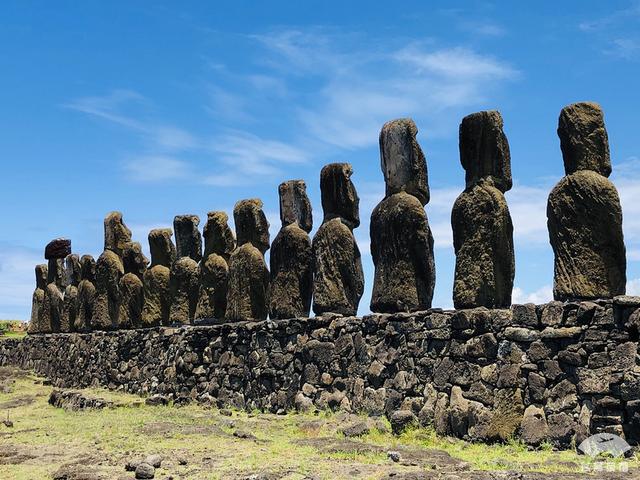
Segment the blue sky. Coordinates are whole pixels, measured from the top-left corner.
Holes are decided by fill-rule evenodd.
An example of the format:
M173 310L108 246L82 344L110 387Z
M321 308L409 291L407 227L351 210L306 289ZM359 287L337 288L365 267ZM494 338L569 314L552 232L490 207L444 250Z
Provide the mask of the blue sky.
M208 210L232 210L235 200L260 196L271 224L272 240L279 227L277 187L283 179L305 178L314 208L315 229L320 225L319 171L328 162L351 162L361 201L362 224L355 232L363 254L367 282L360 312L368 311L373 266L368 251L368 218L384 191L377 144L379 129L386 120L410 115L419 127L418 138L427 157L432 199L426 208L435 239L437 276L434 306L451 307L454 256L451 243L450 208L465 184L457 146L458 124L464 115L483 109L500 109L511 148L514 189L506 194L515 226L516 266L514 302L550 300L554 262L546 228L545 206L548 192L564 173L556 130L560 108L575 101L592 100L603 105L610 141L615 182L622 198L630 293L640 293L640 156L637 115L640 107L640 1L577 1L524 3L452 2L282 1L266 2L33 2L8 0L0 3L0 159L2 166L0 253L0 318L28 318L36 263L43 263L43 248L52 237L71 237L75 253L99 255L102 249L102 220L107 211L121 210L136 239L147 249L147 232L152 228L171 225L175 214L196 213L204 221Z

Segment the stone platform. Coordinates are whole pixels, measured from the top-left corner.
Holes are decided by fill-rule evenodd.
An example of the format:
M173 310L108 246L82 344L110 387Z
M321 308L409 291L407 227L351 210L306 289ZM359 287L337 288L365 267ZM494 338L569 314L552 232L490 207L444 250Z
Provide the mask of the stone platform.
M409 314L373 314L361 318L330 315L314 318L84 333L30 335L24 339L0 341L0 365L12 365L35 370L59 387L101 386L144 395L160 394L175 402L206 401L225 406L281 412L294 408L341 409L388 416L394 422L416 422L434 427L438 433L479 441L494 441L516 436L533 446L548 441L563 448L602 430L624 436L632 444L640 440L640 369L638 361L638 327L640 323L640 297L623 297L600 301L515 305L508 309L431 310Z

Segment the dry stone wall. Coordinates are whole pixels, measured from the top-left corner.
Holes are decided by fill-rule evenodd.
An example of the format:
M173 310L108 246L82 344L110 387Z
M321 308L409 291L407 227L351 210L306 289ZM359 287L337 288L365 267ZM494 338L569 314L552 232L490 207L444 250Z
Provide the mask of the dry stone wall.
M374 314L360 318L331 315L299 319L81 333L32 335L24 339L0 341L0 363L35 369L60 387L104 386L180 403L194 401L275 412L311 408L359 411L433 426L437 432L477 441L494 441L517 436L531 446L547 441L565 447L599 431L613 432L636 444L640 435L640 368L638 364L638 328L640 324L640 298L622 296L608 301L514 305L508 309L430 310L416 313Z

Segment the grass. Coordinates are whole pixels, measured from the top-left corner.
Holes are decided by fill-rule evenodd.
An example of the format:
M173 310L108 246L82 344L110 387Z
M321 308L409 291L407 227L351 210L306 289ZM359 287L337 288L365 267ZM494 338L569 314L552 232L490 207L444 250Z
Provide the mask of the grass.
M0 320L0 340L4 339L15 338L23 338L26 334L26 324L19 320Z
M34 457L21 462L0 462L0 478L24 479L47 478L63 463L98 464L110 479L125 474L123 467L129 458L154 453L161 453L167 459L155 478L164 478L169 475L183 479L232 479L260 472L276 473L287 479L299 479L312 474L322 479L361 478L380 478L392 472L401 473L417 472L430 467L429 450L446 451L451 457L468 463L474 470L509 470L557 473L576 471L577 465L586 459L571 451L556 452L548 445L534 452L515 440L502 445L475 444L438 436L430 429L409 430L398 437L390 435L387 421L379 421L362 439L345 439L339 428L358 417L332 413L275 415L236 411L229 418L217 410L196 405L151 407L144 405L140 397L101 389L85 389L84 396L99 396L123 406L97 411L72 412L49 406L47 401L51 388L43 385L39 378L29 375L16 379L11 393L0 393L0 420L8 413L15 426L10 429L0 426L0 450L15 448ZM392 464L385 452L398 449L405 455L419 453L427 459L414 465ZM32 399L31 403L7 409L1 405L21 399ZM232 435L239 429L251 432L256 440L238 438ZM187 465L178 465L177 457L187 458ZM629 465L638 469L638 458L634 458Z

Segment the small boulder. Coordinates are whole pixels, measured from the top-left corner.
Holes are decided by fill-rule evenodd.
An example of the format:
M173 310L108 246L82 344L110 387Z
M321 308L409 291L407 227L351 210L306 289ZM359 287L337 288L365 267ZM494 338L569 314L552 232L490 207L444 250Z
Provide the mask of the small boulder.
M392 432L395 435L399 435L403 433L407 429L416 427L418 424L418 420L416 416L412 411L408 410L395 410L391 415L389 419L391 424Z

